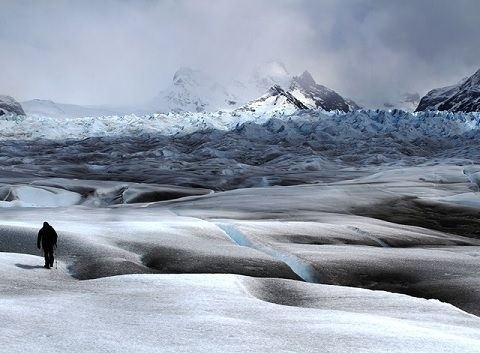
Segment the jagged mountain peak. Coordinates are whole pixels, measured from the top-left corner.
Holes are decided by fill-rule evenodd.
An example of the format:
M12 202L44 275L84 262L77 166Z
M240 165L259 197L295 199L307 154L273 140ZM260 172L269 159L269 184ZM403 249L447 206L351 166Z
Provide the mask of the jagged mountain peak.
M299 109L309 108L314 109L320 108L327 111L336 110L346 111L354 110L359 107L352 101L348 101L329 88L316 83L311 74L307 70L298 76L292 77L282 62L273 61L258 66L250 79L245 81L225 80L221 83L204 72L187 67L180 67L175 73L170 87L163 91L152 105L156 111L171 112L193 111L195 112L228 109L234 109L244 105L248 106L251 102L262 101L265 95L285 97L272 104L276 110L279 106L280 102L284 102L288 109L295 107Z
M467 112L480 111L480 68L471 76L462 80L457 84L445 87L434 89L430 91L421 99L416 111L422 111L433 110L457 112L460 111Z
M306 87L315 85L316 83L309 71L305 71L299 76L295 76L293 79L294 82L297 82Z
M341 96L333 90L317 83L308 71L304 71L300 76L297 76L292 79L289 90L291 94L304 103L308 107L312 109L320 108L327 111L336 110L347 112L354 109L357 105L352 101L349 103Z
M269 89L268 93L275 95L282 94L286 93L280 85L275 85L270 88Z
M475 87L478 89L479 87L480 89L480 69L479 69L470 77L466 79L464 83L462 84L462 88Z
M275 112L282 110L285 112L291 112L292 110L311 109L322 109L326 111L338 110L346 112L355 110L360 108L353 100L344 98L334 91L322 85L316 83L313 77L308 71L304 71L301 75L293 77L290 82L287 90L277 84L272 85L268 90L266 94L257 99L252 101L240 109L258 112L264 112L270 109Z
M259 98L252 101L236 110L239 111L248 111L260 113L269 113L276 112L291 113L300 110L309 108L289 92L284 90L280 85L275 85L270 87L266 94L265 94Z

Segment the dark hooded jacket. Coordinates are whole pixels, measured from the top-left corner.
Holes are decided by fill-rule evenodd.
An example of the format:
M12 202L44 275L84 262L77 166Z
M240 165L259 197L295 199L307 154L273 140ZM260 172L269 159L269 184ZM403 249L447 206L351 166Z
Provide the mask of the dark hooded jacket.
M40 244L41 244L43 249L46 250L52 250L57 244L57 234L53 227L51 226L46 222L44 222L43 226L40 230L38 234L37 241L37 247L40 248Z

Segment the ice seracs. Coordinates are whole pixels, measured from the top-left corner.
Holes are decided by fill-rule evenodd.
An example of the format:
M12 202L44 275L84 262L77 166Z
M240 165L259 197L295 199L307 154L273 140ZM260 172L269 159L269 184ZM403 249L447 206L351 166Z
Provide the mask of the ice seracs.
M427 93L421 100L416 110L417 111L435 110L456 112L460 111L467 112L471 112L480 111L480 69L474 75L462 80L457 84L445 87L434 89Z
M2 115L10 113L18 115L25 115L25 113L22 107L13 97L5 95L0 95L0 115Z

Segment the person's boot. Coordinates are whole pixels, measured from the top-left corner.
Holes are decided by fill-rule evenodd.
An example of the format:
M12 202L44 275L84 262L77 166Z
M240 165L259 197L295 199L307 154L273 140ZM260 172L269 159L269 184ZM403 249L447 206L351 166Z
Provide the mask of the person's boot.
M50 268L49 264L45 264L44 267L44 268L49 269L50 269Z

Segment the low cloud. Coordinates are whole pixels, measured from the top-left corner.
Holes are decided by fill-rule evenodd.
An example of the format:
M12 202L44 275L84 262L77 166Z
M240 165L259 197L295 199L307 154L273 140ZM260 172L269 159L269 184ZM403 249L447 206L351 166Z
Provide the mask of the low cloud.
M0 3L0 38L2 78L0 85L0 93L9 94L21 99L41 98L83 104L132 104L148 100L168 85L175 70L181 66L192 66L220 77L245 75L261 62L280 59L294 75L308 69L318 81L368 106L380 106L387 101L397 101L406 92L425 92L436 86L453 83L479 68L480 46L476 45L480 34L477 17L480 12L480 1L408 0L404 1L346 0L342 1L252 0L153 1L149 0L59 1L4 1Z

